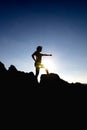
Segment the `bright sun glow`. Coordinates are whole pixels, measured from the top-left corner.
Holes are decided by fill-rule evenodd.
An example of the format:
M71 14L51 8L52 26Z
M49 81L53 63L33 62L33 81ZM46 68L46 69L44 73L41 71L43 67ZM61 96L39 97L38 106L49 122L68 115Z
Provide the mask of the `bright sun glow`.
M43 64L45 68L42 68L40 71L41 74L47 73L45 71L45 69L48 69L49 73L53 73L55 68L54 62L53 62L51 58L43 58L42 64Z

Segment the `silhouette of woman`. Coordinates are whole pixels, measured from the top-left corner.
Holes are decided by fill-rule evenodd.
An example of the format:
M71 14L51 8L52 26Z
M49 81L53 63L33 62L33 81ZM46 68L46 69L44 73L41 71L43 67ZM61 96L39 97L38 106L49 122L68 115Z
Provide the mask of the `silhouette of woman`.
M42 50L42 46L37 46L36 50L32 55L32 57L35 62L35 65L34 63L36 70L36 79L38 77L40 70L40 68L45 68L46 73L48 74L49 72L48 71L41 62L42 60L42 56L52 56L52 54L44 54L40 53Z

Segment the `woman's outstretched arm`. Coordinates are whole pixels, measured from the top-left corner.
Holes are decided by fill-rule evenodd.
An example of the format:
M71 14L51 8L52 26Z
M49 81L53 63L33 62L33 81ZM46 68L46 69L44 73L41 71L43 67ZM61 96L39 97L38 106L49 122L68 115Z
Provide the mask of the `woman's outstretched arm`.
M52 56L52 54L42 54L42 56Z

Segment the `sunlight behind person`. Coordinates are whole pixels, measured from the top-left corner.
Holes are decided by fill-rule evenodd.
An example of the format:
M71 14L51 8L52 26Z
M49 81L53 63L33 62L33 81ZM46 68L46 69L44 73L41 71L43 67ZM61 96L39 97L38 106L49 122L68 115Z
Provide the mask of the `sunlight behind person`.
M46 69L47 69L49 73L53 73L55 68L54 62L53 62L52 58L48 57L46 58L45 56L42 61L42 63L44 66L44 68L41 68L40 73L41 74L46 74L45 68Z
M45 68L42 68L40 69L40 73L38 77L38 82L40 82L40 78L42 74L46 74L46 73L45 69L47 69L49 73L54 73L55 71L55 65L53 59L49 57L43 57L42 63L44 67Z

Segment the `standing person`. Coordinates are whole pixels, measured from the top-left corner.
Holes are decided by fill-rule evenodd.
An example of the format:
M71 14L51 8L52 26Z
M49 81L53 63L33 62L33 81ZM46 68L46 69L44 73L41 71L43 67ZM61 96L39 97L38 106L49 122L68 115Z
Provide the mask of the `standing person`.
M35 65L34 63L36 70L36 79L38 77L40 70L40 68L45 68L43 64L41 63L42 59L42 56L52 56L52 54L45 54L41 53L42 49L42 46L37 46L36 50L32 55L32 57L35 62ZM48 74L49 73L47 69L45 69L46 73Z

